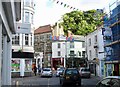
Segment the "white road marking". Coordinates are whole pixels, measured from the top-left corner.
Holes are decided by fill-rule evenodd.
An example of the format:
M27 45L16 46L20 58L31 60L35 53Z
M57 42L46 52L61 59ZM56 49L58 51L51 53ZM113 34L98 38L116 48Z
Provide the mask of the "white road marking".
M50 79L48 77L48 87L49 87L50 83Z

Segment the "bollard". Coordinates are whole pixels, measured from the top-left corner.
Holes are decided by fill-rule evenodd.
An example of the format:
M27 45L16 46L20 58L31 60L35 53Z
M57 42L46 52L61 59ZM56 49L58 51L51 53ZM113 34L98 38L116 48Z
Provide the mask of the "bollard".
M19 81L16 81L15 84L16 87L20 86L19 85Z

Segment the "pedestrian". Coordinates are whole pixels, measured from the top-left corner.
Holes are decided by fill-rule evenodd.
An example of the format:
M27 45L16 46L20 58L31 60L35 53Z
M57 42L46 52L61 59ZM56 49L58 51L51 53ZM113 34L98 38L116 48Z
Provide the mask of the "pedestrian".
M41 68L39 64L38 66L38 70L39 76L41 72Z
M37 67L35 66L34 65L33 71L36 77L37 70Z

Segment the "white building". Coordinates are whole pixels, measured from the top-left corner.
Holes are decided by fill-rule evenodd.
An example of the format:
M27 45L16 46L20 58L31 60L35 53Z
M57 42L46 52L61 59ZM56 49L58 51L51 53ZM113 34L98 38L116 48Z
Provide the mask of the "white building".
M85 40L83 36L72 36L72 39L71 37L67 37L70 39L66 40L66 37L62 36L59 36L59 40L53 40L52 45L52 67L56 69L57 68L61 66L68 67L72 67L72 66L76 67L80 66L80 65L82 61L82 59L85 59L85 45L84 40ZM71 59L73 58L74 58L72 62ZM73 39L74 37L74 41ZM77 60L79 61L76 61Z
M11 62L12 52L11 54L12 48L12 38L11 38L13 33L16 33L16 21L19 21L21 18L21 14L20 16L21 10L21 0L17 0L17 2L13 2L13 0L7 0L10 2L3 1L5 0L0 0L0 49L1 47L0 54L0 86L7 85L11 85L11 66L10 68L11 64Z
M34 4L33 0L21 0L22 3L21 4L22 9L21 12L21 22L20 20L17 24L17 30L16 34L13 34L12 39L12 52L13 50L12 55L12 76L27 76L31 75L32 67L32 61L34 58L34 26L33 22L34 12Z
M86 47L88 59L89 65L91 72L95 74L96 76L100 76L100 77L104 75L104 60L103 62L104 58L104 44L102 32L102 27L99 27L98 29L91 33L86 36Z

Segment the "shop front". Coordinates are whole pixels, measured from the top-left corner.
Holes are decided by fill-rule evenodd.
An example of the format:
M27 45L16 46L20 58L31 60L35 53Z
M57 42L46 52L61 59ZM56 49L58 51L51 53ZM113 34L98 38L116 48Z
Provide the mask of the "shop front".
M18 77L23 76L21 77L26 76L31 76L32 72L32 61L34 57L33 53L25 52L13 52L12 54L12 58L11 62L12 66L11 70L12 74L12 77Z
M105 72L105 76L109 76L113 74L113 71L115 71L117 76L120 76L120 61L105 61L105 67L104 65Z
M52 58L52 68L56 69L55 70L60 67L63 66L64 66L64 58Z

